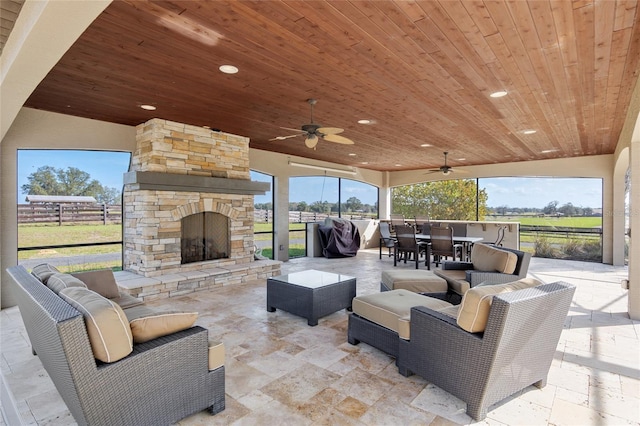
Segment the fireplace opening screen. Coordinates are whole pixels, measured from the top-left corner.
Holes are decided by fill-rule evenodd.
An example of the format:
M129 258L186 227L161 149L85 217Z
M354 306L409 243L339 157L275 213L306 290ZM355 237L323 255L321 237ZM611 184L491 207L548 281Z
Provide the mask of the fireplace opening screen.
M182 232L181 239L181 263L183 264L225 258L229 258L229 218L218 213L208 212L203 212L184 217L181 221Z

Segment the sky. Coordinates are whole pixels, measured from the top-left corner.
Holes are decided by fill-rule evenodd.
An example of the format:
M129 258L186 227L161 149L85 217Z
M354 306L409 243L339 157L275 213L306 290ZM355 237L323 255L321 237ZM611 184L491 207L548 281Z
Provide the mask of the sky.
M602 206L602 179L572 178L506 178L480 178L480 186L488 191L488 207L508 206L513 207L530 207L543 208L551 201L557 201L561 205L571 202L574 206L598 208ZM28 176L42 166L51 166L64 169L74 167L86 172L104 186L111 187L122 190L124 173L129 169L130 153L96 151L45 150L18 150L18 203L24 203L27 194L22 193L21 186L28 183ZM304 201L310 204L317 201L337 202L338 196L338 178L318 176L308 177L292 178L290 184L290 201ZM354 196L363 203L373 205L377 199L377 189L366 184L342 178L342 201ZM270 181L270 177L256 172L251 172L251 180ZM255 203L271 202L271 193L264 196L255 196Z

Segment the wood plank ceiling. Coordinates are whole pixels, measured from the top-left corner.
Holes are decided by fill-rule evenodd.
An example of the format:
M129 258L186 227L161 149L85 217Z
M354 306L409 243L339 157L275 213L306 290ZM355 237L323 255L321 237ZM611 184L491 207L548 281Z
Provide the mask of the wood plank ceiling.
M12 30L15 24L15 22L23 5L25 0L0 0L0 54L1 54Z
M134 126L155 116L250 137L250 147L383 171L428 168L442 165L442 151L450 151L450 165L459 166L614 153L640 69L640 15L637 1L359 1L114 1L74 44L27 101L25 106ZM346 129L342 135L356 142L351 146L320 141L315 151L305 147L303 136L279 141L272 138L293 134L289 129L311 122L307 98L317 98L313 122ZM227 63L239 68L238 74L226 75L217 69ZM157 106L155 112L140 109L141 103ZM491 92L507 90L505 97L491 98ZM357 124L360 119L371 119L375 124Z

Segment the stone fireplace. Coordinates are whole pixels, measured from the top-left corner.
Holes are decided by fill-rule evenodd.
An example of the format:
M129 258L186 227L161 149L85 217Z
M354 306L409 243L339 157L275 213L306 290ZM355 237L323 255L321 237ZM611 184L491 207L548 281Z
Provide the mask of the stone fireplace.
M137 127L136 146L129 172L125 174L123 201L123 270L145 277L184 285L167 292L166 297L203 288L277 275L280 269L280 262L254 260L253 220L254 210L253 195L262 194L269 190L269 183L250 181L249 167L248 138L165 120L153 119ZM195 275L202 276L195 284L193 279ZM142 288L138 293L146 293Z

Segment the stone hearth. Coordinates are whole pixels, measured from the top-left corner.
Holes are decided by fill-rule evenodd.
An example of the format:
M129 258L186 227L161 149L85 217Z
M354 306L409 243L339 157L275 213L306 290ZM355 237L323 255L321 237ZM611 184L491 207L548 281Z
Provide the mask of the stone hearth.
M254 261L253 217L254 194L264 194L269 188L268 184L251 181L249 171L248 138L160 119L153 119L137 127L136 147L129 172L124 177L125 186L123 198L123 232L124 250L123 268L127 273L128 285L123 287L136 297L168 297L187 292L277 275L280 271L280 261ZM220 222L229 228L213 233L229 239L220 245L228 248L215 259L185 263L181 253L182 221L185 217L207 212L223 216L227 219ZM147 286L136 286L144 282Z

